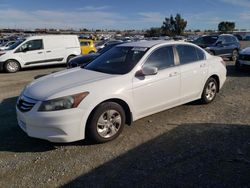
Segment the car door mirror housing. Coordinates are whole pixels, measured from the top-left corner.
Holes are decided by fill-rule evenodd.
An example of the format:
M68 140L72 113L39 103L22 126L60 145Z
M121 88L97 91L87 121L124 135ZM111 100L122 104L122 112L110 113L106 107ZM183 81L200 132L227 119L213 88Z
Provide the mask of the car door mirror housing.
M137 71L136 76L141 76L156 75L158 72L158 68L156 67L143 67L141 70Z

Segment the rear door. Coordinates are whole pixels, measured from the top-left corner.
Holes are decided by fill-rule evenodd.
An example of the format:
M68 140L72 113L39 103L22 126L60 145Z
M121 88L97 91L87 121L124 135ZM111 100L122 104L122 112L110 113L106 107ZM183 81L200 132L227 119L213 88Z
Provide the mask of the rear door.
M208 65L206 61L205 54L202 50L194 46L186 44L176 45L177 54L178 53L180 68L181 91L180 93L181 97L181 102L184 103L191 101L200 97L199 95L203 89L205 81L205 79L208 73Z

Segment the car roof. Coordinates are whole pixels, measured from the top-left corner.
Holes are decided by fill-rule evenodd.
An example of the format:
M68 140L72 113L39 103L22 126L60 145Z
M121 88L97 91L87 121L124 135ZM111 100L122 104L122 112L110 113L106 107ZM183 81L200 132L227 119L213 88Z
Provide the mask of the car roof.
M163 44L185 44L185 42L170 41L160 40L152 40L148 41L144 41L130 42L118 45L118 46L133 47L139 47L150 48L156 45Z

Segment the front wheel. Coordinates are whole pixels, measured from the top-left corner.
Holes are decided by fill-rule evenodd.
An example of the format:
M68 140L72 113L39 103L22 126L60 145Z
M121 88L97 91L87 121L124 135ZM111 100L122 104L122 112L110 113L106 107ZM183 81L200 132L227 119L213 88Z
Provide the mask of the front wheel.
M211 102L215 99L218 89L218 85L217 81L213 78L212 77L208 79L203 90L202 96L201 99L204 104L207 104Z
M112 102L107 102L100 104L95 110L91 116L87 126L87 133L94 142L98 143L102 143L113 140L114 139L119 136L123 129L125 122L125 113L123 109L119 104Z
M13 60L8 60L4 65L4 70L8 73L14 73L20 70L20 65L17 61Z

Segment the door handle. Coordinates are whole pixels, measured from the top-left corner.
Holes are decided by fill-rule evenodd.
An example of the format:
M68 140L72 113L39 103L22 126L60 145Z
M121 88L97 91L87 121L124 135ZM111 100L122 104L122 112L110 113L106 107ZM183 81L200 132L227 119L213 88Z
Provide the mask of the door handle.
M174 73L170 73L169 76L170 77L177 76L178 74L178 72L172 72Z
M42 54L44 52L38 52L38 54Z
M50 53L52 51L46 51L46 53Z

